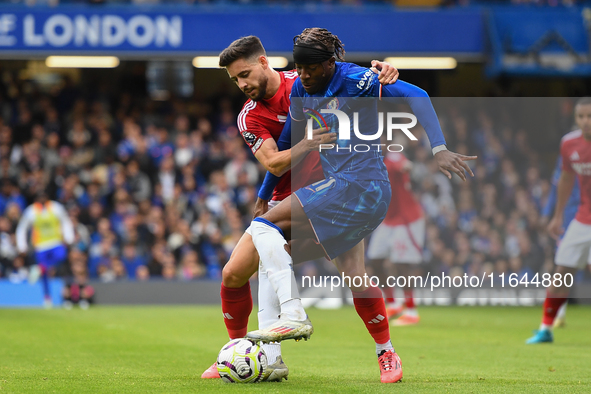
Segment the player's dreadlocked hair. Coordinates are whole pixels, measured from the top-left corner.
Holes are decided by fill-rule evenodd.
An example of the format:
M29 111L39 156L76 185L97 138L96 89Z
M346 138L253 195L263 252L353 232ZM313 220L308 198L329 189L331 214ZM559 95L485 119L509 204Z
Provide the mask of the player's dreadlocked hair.
M322 28L307 28L299 35L294 37L294 43L300 43L310 45L319 46L323 49L333 52L337 60L344 61L345 52L344 45L337 36L326 29Z

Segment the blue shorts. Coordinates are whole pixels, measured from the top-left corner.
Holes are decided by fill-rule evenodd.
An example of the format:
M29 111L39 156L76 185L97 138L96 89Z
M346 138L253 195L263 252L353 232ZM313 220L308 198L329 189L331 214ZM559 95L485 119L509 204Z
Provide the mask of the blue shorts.
M300 189L294 192L311 224L317 239L324 249L327 256L332 259L351 249L373 231L383 220L387 212L391 197L391 188L389 182L376 180L353 181L341 178L331 177Z
M46 267L51 267L56 266L60 264L66 260L67 256L67 250L64 245L59 245L53 248L38 252L37 251L35 255L37 264L43 265Z

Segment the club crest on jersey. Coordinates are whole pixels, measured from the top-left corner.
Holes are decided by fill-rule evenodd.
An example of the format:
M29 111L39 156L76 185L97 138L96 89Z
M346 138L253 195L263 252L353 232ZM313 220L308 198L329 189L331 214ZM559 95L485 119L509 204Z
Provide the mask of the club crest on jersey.
M327 109L330 109L335 110L339 108L339 103L340 105L338 98L334 98L328 102L326 106Z

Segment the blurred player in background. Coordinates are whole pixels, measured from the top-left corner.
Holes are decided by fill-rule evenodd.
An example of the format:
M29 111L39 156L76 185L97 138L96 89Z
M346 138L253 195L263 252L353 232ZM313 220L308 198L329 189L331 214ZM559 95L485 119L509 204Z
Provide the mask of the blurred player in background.
M48 278L49 270L54 270L66 260L68 251L66 245L71 245L75 239L74 228L65 208L58 202L49 200L48 195L43 192L38 194L34 203L25 209L16 229L17 247L20 254L26 254L28 250L28 232L31 228L31 243L34 249L37 267L32 268L32 282L36 281L41 274L44 296L44 305L48 308L52 306Z
M260 163L273 174L281 177L268 206L272 207L291 193L292 187L298 188L324 178L317 153L304 159L309 152L318 148L318 144L332 142L335 137L323 130L312 140L306 140L289 150L279 152L276 142L288 118L291 88L298 75L295 71L279 72L270 67L263 45L256 36L248 36L236 40L220 54L220 67L225 67L230 77L249 98L238 117L238 127L246 143ZM231 339L244 337L247 331L248 320L253 305L249 280L259 267L259 257L253 243L249 228L240 239L222 273L221 297L224 322ZM259 273L259 327L264 328L276 322L280 311L278 299L267 278L267 272L262 269ZM280 380L287 377L288 369L282 359L280 344L264 344L263 348L267 354L269 367L263 380ZM395 82L399 71L385 63L375 62L382 71L379 79L384 83ZM254 217L267 211L267 198L257 200ZM215 363L202 374L202 378L220 378ZM291 176L290 168L299 164L296 178Z
M553 173L550 193L547 201L542 211L542 222L544 226L547 226L549 220L554 212L557 200L557 190L558 184L562 171L562 158L559 156ZM568 228L570 222L574 219L580 204L580 189L578 179L575 179L574 186L564 211L563 229ZM565 324L566 309L568 302L565 302L560 308L556 316L553 326L555 327L563 327ZM562 234L558 242L563 238L564 234Z
M574 276L578 268L583 268L588 264L591 247L591 98L586 97L579 100L575 107L575 121L579 129L566 134L561 141L560 153L562 160L562 172L558 183L556 208L553 216L548 226L548 231L555 239L559 239L564 231L562 227L565 219L565 209L575 183L575 178L578 177L580 188L580 204L575 217L570 223L559 245L555 258L556 269L543 306L543 316L541 325L533 337L529 338L526 343L531 344L553 342L553 335L552 330L554 321L559 310L566 301L569 293L569 287L566 286ZM571 278L566 280L568 274ZM557 275L559 280L554 280Z
M384 162L388 171L392 195L388 210L383 222L372 234L368 247L367 257L370 261L370 265L377 268L379 273L380 283L385 284L382 290L385 294L387 315L390 320L403 313L390 324L397 326L417 324L420 318L414 303L413 288L409 280L406 281L407 286L403 288L404 296L404 301L396 302L394 295L394 287L390 287L387 283L387 277L407 277L411 275L420 275L416 268L423 260L422 255L425 236L425 220L422 208L412 192L409 172L413 164L400 152L386 154Z

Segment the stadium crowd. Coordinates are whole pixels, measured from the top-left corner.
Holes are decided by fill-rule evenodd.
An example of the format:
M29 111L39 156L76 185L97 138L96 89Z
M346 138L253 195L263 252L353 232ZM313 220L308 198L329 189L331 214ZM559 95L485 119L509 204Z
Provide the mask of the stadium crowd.
M15 230L22 212L39 192L46 190L52 198L65 206L75 227L76 241L69 251L68 262L60 267L54 275L85 277L104 281L161 279L170 280L219 279L222 268L249 221L264 172L245 145L236 126L236 118L244 100L237 88L235 96L224 94L204 100L173 100L158 102L122 91L113 96L82 91L67 79L58 87L44 93L31 81L22 82L14 73L4 72L0 90L0 276L18 282L26 279L28 267L34 263L32 256L19 256L15 243ZM439 114L450 148L458 153L479 155L473 167L475 177L464 184L455 176L451 181L437 171L425 138L404 150L413 163L412 179L428 220L424 267L432 272L445 272L451 275L486 272L529 273L551 271L554 242L548 237L540 212L549 194L552 163L542 159L539 151L531 148L531 135L508 124L500 124L484 111L468 118L458 109ZM565 105L562 122L567 133L572 125L572 108ZM312 265L302 267L309 275Z

